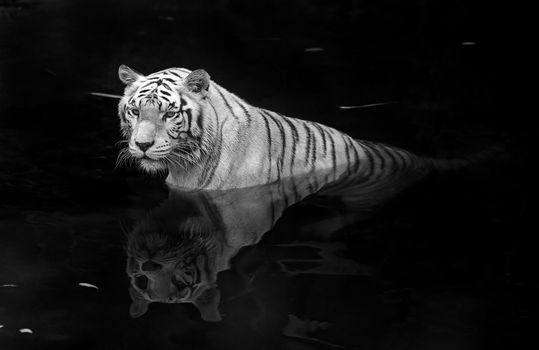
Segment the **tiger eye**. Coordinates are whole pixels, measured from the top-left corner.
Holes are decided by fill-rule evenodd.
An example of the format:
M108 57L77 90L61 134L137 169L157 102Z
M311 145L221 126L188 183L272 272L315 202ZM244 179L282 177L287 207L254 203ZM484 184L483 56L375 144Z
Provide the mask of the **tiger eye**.
M133 114L136 116L140 115L139 114L139 110L137 109L132 109L131 112Z
M171 118L175 116L176 114L176 112L170 111L169 111L165 113L164 118Z

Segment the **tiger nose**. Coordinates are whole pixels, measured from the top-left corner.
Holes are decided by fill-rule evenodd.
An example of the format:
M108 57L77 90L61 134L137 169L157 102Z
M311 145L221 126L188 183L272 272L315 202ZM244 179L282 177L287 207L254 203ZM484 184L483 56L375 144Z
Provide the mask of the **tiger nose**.
M141 267L142 271L149 272L151 272L159 269L162 267L161 265L150 260L145 262L144 262Z
M140 150L144 152L151 147L154 143L154 141L150 142L135 142L135 143L139 148Z

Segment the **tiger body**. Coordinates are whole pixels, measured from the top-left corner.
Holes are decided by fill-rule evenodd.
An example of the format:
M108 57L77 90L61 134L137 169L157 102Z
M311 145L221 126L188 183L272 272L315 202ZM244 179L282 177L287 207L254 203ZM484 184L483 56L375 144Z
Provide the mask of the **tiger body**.
M381 179L385 177L412 170L426 171L430 163L404 150L354 139L348 135L335 129L315 122L287 117L278 113L253 106L214 82L189 77L195 73L183 68L171 68L146 76L139 75L131 80L125 79L128 85L119 105L119 112L123 133L129 140L129 151L143 169L152 172L168 170L167 184L175 187L195 189L225 189L255 186L274 182L287 177L300 176L317 171L327 171L324 181L311 184L317 189L328 183L353 175L354 179ZM139 139L145 142L154 142L152 154L148 149L143 158L134 143ZM162 159L157 157L167 144L172 150ZM170 110L178 112L170 121L163 117ZM136 122L130 112L133 107L139 110ZM160 129L166 139L158 146ZM176 160L171 157L174 152L174 141L178 148ZM182 146L183 139L188 146Z

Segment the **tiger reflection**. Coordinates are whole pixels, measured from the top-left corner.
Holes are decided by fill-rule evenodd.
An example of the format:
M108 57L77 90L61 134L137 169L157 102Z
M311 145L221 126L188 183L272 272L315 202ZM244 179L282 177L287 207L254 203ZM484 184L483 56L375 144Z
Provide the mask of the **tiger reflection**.
M170 198L140 219L128 236L127 245L127 271L130 281L130 292L133 302L130 309L131 316L138 317L144 314L151 302L170 303L192 303L199 309L202 319L208 321L220 321L219 309L220 293L216 285L218 273L230 268L229 263L242 247L256 244L265 232L269 231L286 208L312 194L317 193L318 198L335 198L358 212L365 209L372 209L424 176L422 171L382 179L368 180L360 178L345 177L336 181L328 181L329 175L323 171L285 179L267 185L231 190L196 190L186 191L170 188Z
M185 194L176 199L168 201L140 221L129 235L127 245L127 273L130 278L130 294L133 300L130 310L131 316L137 317L145 313L150 302L175 303L193 303L198 307L203 318L211 321L220 319L216 308L219 302L219 293L215 286L217 270L215 264L218 245L211 222L198 211L190 196Z
M133 300L130 310L131 316L136 317L143 315L151 302L170 303L192 303L199 309L202 319L209 321L220 321L218 309L220 293L216 285L218 273L229 268L229 260L244 246L257 243L263 234L269 230L285 208L309 194L302 182L294 181L294 191L291 184L280 183L244 189L221 191L188 191L170 190L170 198L138 221L133 230L129 233L127 243L127 273L130 279L130 294Z

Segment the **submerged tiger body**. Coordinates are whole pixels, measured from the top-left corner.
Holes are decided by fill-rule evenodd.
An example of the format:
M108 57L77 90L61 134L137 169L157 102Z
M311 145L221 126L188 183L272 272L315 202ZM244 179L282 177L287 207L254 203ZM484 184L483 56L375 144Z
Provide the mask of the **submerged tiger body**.
M438 160L420 157L401 149L355 139L344 133L319 123L287 117L275 112L253 106L214 82L204 70L191 71L181 68L172 68L144 76L122 65L119 70L120 79L127 85L119 104L119 114L123 133L129 146L120 154L119 161L133 160L144 170L151 172L168 171L167 183L172 186L195 189L224 189L248 187L270 183L291 176L299 176L317 171L328 171L327 177L320 183L313 183L315 189L321 188L324 184L345 178L360 180L376 181L402 174L414 173L418 178L434 169L442 169L462 166L485 154L461 160Z

